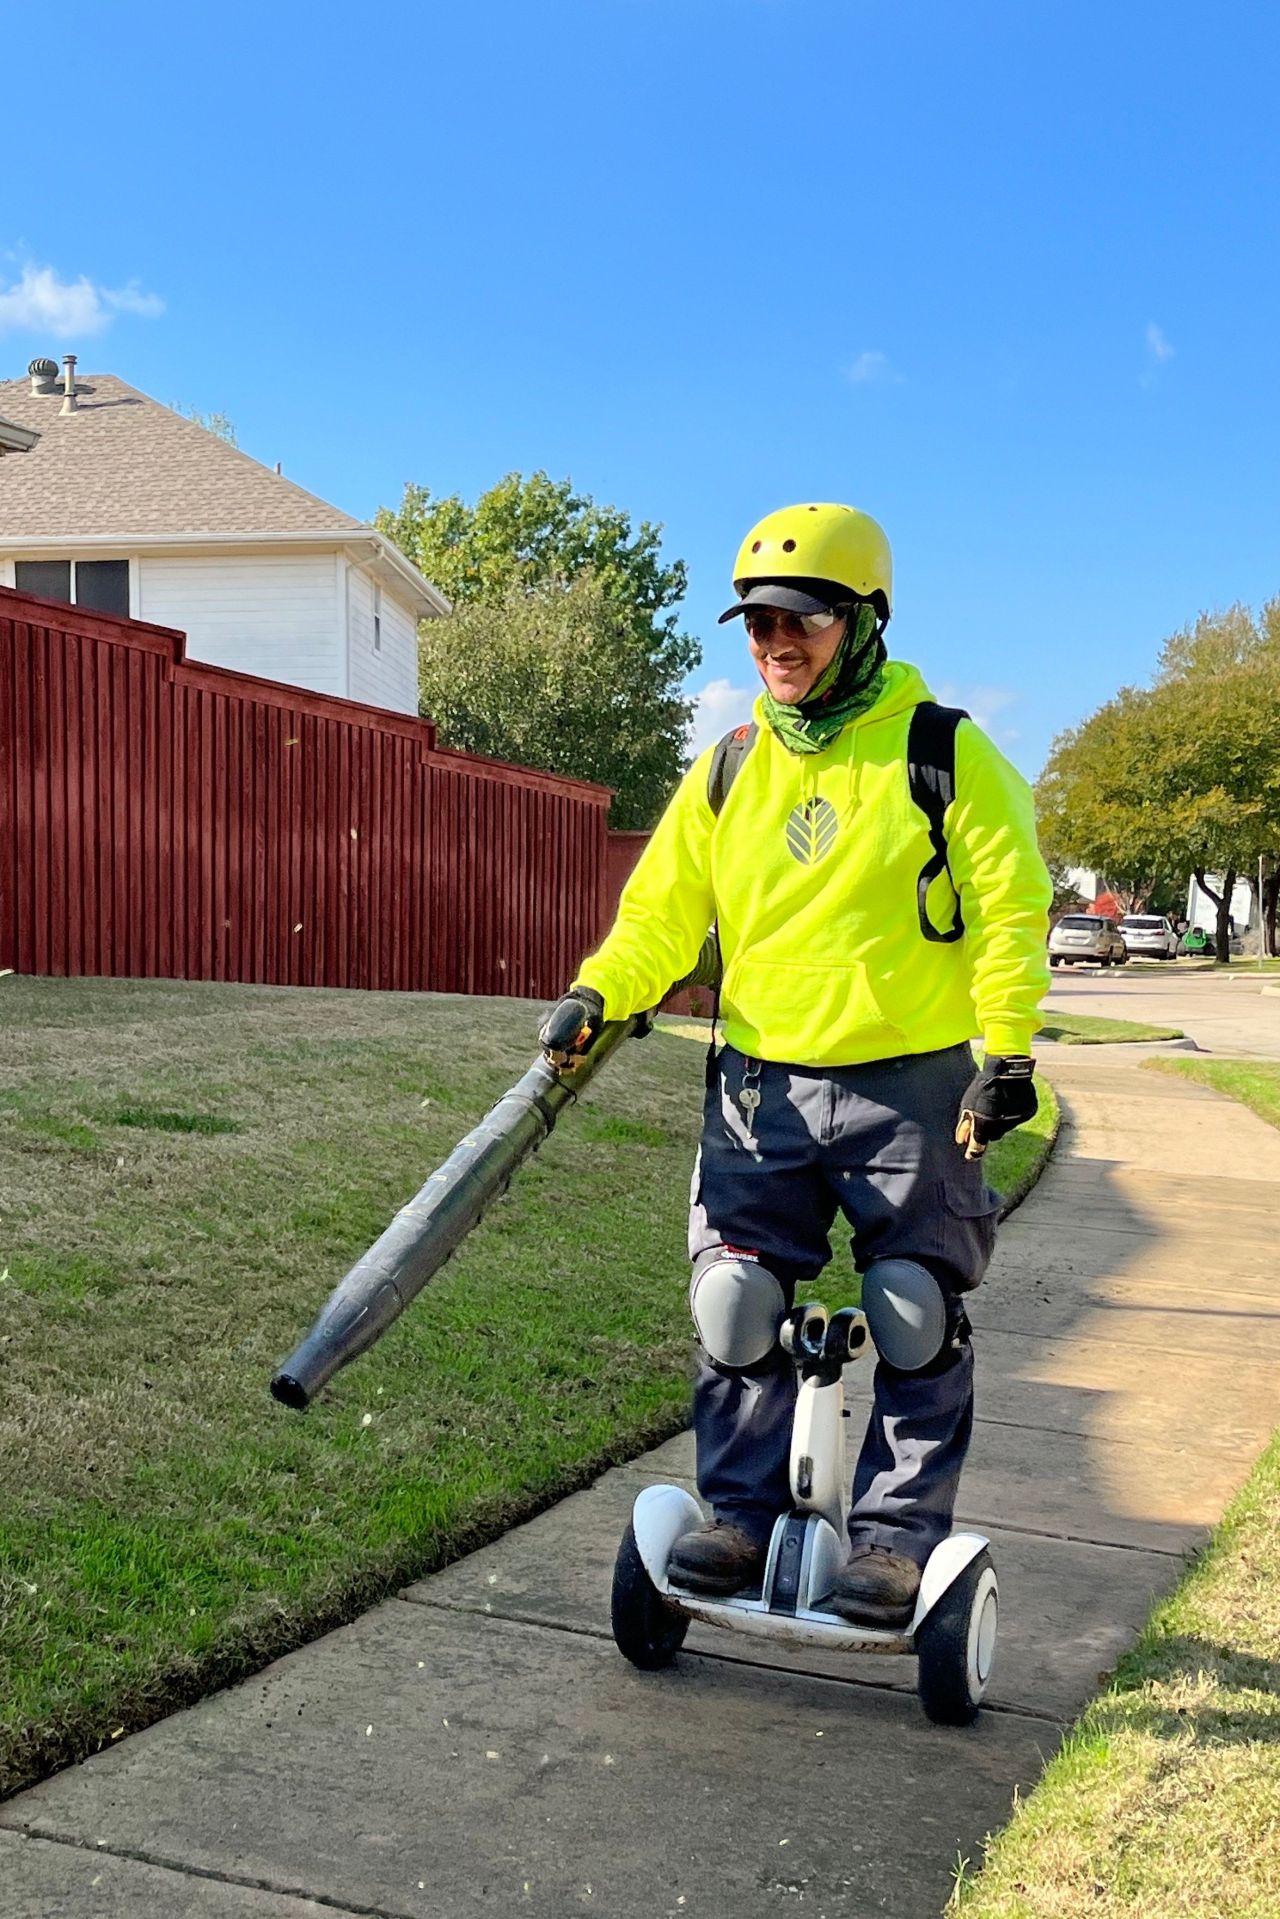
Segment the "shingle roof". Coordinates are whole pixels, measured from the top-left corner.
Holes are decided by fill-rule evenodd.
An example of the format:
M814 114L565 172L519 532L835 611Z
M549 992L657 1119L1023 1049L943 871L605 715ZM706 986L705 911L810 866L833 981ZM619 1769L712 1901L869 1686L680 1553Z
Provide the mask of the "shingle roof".
M34 395L27 380L0 382L0 416L41 436L29 453L0 461L0 544L26 538L126 535L349 533L364 530L363 524L275 473L211 433L109 374L77 376L77 410L72 416L61 416L62 394Z

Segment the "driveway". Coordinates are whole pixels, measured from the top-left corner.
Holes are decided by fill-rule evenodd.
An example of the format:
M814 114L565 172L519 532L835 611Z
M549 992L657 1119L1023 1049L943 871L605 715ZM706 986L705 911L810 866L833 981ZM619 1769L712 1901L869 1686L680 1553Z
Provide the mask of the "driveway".
M1280 995L1262 992L1263 986L1280 987L1280 975L1250 973L1243 964L1228 975L1185 967L1177 963L1138 963L1104 972L1094 967L1056 968L1045 1010L1115 1018L1178 1027L1194 1039L1201 1050L1223 1056L1280 1059Z

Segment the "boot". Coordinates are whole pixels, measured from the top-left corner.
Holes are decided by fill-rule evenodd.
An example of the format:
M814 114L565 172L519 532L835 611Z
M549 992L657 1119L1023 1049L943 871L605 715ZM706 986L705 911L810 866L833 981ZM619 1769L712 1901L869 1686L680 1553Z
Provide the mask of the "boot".
M720 1596L728 1596L758 1581L763 1572L767 1556L767 1545L758 1542L741 1528L730 1523L717 1520L682 1536L673 1547L668 1566L668 1576L674 1582L693 1591Z
M907 1624L913 1615L922 1572L914 1561L879 1545L855 1545L848 1561L819 1605L856 1623L887 1627Z

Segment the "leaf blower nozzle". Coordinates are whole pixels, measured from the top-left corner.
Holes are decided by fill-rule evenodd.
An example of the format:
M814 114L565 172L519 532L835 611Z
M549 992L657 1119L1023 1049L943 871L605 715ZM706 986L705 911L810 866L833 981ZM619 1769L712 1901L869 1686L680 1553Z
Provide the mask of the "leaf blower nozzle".
M540 1058L468 1134L334 1290L310 1331L272 1377L269 1388L277 1402L303 1411L338 1370L373 1344L442 1266L491 1205L505 1191L515 1171L548 1136L559 1113L638 1024L634 1017L604 1025L587 1051L557 1068Z

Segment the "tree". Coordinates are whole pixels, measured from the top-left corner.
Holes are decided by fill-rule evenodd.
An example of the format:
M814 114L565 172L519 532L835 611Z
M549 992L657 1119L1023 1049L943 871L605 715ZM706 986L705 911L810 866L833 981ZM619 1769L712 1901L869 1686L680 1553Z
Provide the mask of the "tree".
M1234 805L1239 832L1232 835L1232 854L1220 894L1206 884L1202 870L1195 877L1218 906L1219 958L1224 958L1231 898L1238 872L1244 872L1257 903L1264 952L1277 954L1277 910L1280 905L1280 597L1265 603L1257 620L1240 603L1217 615L1203 615L1164 644L1158 665L1157 686L1186 686L1195 698L1197 712L1187 715L1199 733L1205 716L1211 720L1197 749L1204 777L1211 769L1218 789Z
M1258 622L1241 606L1201 618L1165 643L1151 689L1125 688L1081 726L1059 736L1037 788L1045 850L1052 857L1098 867L1146 900L1190 871L1218 905L1217 957L1228 959L1230 900L1237 873L1256 875L1259 854L1275 873L1280 847L1280 601L1266 605ZM1205 877L1210 872L1223 874L1222 891L1215 891ZM1274 948L1274 904L1269 921Z
M1105 874L1125 911L1140 910L1156 891L1165 889L1180 871L1158 804L1154 802L1147 763L1150 754L1149 695L1128 687L1081 725L1058 736L1036 789L1041 847L1051 866L1084 865ZM1180 868L1183 885L1188 867Z
M692 704L656 680L652 659L637 642L634 623L589 571L568 582L552 581L530 589L515 582L495 604L464 602L449 619L423 622L419 640L421 708L436 721L443 741L461 749L604 784L616 790L610 823L622 828L652 825L677 778Z
M379 510L375 522L454 603L496 600L516 581L530 587L592 571L607 594L655 622L683 598L688 581L684 562L663 563L660 556L661 528L644 521L634 534L628 513L575 493L569 480L553 481L541 470L526 478L511 472L469 507L456 494L433 501L427 488L407 484L399 511ZM662 630L674 633L674 616L661 619Z
M204 413L197 409L175 405L173 410L234 447L238 447L238 443L235 426L228 416L220 412Z
M407 485L398 511L380 509L375 522L454 604L454 616L420 629L421 705L434 716L446 743L614 785L618 789L610 821L619 827L652 825L684 767L691 702L680 697L680 683L702 658L697 641L679 631L674 608L684 595L688 578L683 561L663 562L660 528L643 521L635 530L626 512L575 493L570 483L537 472L527 478L513 472L469 506L457 494L435 500L424 486ZM488 672L475 672L470 649L482 642ZM573 644L589 647L576 670L571 672ZM556 657L538 664L537 648L550 647ZM568 739L577 757L565 760Z

